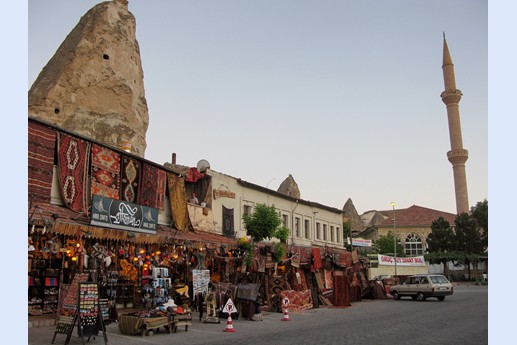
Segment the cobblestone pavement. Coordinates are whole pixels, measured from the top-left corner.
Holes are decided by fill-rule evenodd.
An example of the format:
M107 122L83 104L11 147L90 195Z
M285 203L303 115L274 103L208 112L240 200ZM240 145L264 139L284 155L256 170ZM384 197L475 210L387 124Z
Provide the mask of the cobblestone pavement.
M488 344L488 286L455 286L455 294L446 298L444 302L440 302L433 298L423 302L414 301L410 299L395 300L365 300L353 303L349 308L319 308L301 312L289 312L290 321L282 321L283 314L266 312L263 316L263 321L233 320L234 333L223 331L228 327L226 319L220 319L221 324L199 322L198 314L194 313L192 325L185 332L184 327L179 327L177 333L169 334L163 329L151 336L128 336L120 333L117 324L111 324L107 326L108 345L161 344L170 343L194 345L199 344L260 344L266 342L270 344L352 344L356 345L365 344L409 344L413 345L426 344L467 344L471 345ZM28 345L36 345L51 344L55 327L29 327ZM101 333L95 339L91 338L88 344L105 344ZM65 344L66 336L61 334L57 334L54 344ZM82 344L82 340L74 332L69 344Z

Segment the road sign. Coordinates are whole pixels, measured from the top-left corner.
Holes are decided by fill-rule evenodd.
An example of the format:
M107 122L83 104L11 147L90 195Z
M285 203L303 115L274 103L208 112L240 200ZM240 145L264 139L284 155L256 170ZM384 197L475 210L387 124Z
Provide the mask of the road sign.
M290 302L288 298L286 296L283 300L284 307L285 306L287 307L288 306Z
M238 312L231 298L229 298L223 309L223 312L229 314Z

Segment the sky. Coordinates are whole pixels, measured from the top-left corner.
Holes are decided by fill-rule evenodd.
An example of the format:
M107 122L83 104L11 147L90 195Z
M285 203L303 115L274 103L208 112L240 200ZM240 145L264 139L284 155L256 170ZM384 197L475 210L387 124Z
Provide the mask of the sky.
M470 152L466 170L470 207L488 198L488 3L480 0L388 1L314 1L298 0L228 1L155 1L129 0L129 9L136 19L136 35L140 48L149 118L145 158L160 164L171 161L172 152L177 153L177 164L195 166L200 159L209 160L212 169L275 190L290 173L298 184L302 199L341 209L349 197L360 214L375 209L404 208L416 205L456 214L453 172L446 155L450 145L446 108L439 96L444 89L442 69L443 39L444 31L455 68L456 85L464 93L459 107L464 148ZM28 0L28 90L64 39L88 10L100 1Z

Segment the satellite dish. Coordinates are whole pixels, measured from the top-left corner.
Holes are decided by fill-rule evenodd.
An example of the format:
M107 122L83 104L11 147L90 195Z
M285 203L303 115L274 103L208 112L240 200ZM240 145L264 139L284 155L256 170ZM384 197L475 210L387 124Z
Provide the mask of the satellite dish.
M197 170L202 173L203 173L208 169L210 168L210 164L207 160L203 159L201 159L197 164Z

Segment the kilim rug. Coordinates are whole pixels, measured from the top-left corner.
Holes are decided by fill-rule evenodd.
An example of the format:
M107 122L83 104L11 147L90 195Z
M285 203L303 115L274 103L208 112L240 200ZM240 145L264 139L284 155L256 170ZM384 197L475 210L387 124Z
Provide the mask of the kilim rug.
M289 290L285 290L281 292L281 296L282 300L286 297L290 300L287 308L289 311L302 311L307 309L311 309L313 306L311 294L311 291L307 289L302 291Z
M158 168L155 167L149 164L143 163L142 168L142 173L139 194L138 200L138 204L145 206L156 208L157 190Z
M157 177L157 190L156 203L156 207L160 210L164 211L165 199L166 188L167 178L166 171L159 169L156 171L158 172Z
M312 256L314 260L313 268L316 269L322 268L322 264L321 253L320 248L312 248Z
M223 234L225 237L232 238L235 236L234 231L234 209L226 208L223 204L222 209L222 228Z
M120 191L120 170L121 166L120 161L120 154L108 148L96 144L92 144L91 165L91 195L98 195L114 199L119 199Z
M279 292L284 290L287 288L285 278L284 276L283 276L274 275L269 277L269 293L273 295L279 293Z
M120 199L128 202L135 203L138 201L136 199L140 178L141 163L137 160L123 155L121 162L121 188Z
M328 270L324 270L325 286L325 288L330 289L334 288L333 287L333 284L332 271Z
M58 174L61 193L66 206L77 212L88 212L88 203L86 189L86 185L87 171L90 153L91 143L66 134L58 132Z
M192 224L189 215L187 205L186 193L185 184L185 180L172 173L167 173L169 190L169 194L171 211L172 216L176 229L183 231L188 231L193 229Z
M43 201L50 202L51 196L51 191L53 175L53 170L56 140L56 134L55 130L44 125L29 121L28 126L28 191L29 197L33 197L35 201Z
M299 268L295 268L294 270L293 268L294 274L292 275L291 284L294 290L300 291L308 289L306 278L304 270Z

